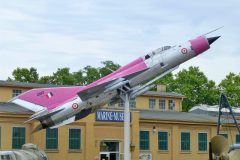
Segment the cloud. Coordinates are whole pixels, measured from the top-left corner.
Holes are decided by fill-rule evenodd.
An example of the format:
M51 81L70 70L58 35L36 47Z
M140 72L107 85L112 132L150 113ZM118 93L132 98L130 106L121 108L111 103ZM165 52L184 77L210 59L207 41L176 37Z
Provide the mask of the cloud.
M0 7L0 45L0 55L1 53L0 66L1 70L0 75L0 79L6 79L16 67L36 67L41 75L46 75L50 74L60 67L70 67L72 71L76 71L87 65L99 66L101 61L106 60L111 60L122 65L126 64L136 58L164 45L174 45L185 41L223 25L226 27L221 30L209 35L210 36L221 34L222 38L217 41L209 51L182 65L182 69L191 65L198 66L204 71L209 78L219 82L229 71L238 72L238 68L237 63L240 59L238 52L240 48L238 44L240 40L238 35L240 22L236 20L240 17L239 6L240 2L236 0L225 1L208 1L206 0L195 2L188 0L183 2L175 0L165 1L147 1L143 0L127 1L111 1L107 0L99 1L89 0L49 1L45 0L41 1L32 1L26 0L20 1L14 0L12 1L4 1Z

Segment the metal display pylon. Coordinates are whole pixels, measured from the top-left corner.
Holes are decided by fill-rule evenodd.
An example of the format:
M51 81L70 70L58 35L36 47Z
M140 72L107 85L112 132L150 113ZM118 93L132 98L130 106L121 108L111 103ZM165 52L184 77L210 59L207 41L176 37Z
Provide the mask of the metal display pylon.
M126 93L123 97L125 103L124 112L124 160L129 160L131 159L130 146L130 116L129 101L129 94Z

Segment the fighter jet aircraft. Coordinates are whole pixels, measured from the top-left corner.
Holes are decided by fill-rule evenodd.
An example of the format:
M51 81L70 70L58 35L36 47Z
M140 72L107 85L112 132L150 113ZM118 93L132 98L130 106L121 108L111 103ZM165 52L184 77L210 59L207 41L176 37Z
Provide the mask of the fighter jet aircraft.
M119 100L122 95L128 94L131 99L146 92L154 87L153 82L176 69L181 64L199 55L209 49L211 44L219 38L220 36L208 38L204 35L178 45L161 47L133 61L110 74L92 83L85 86L62 87L33 89L22 94L11 100L12 102L35 112L29 119L27 122L34 120L39 120L40 124L35 128L33 132L47 128L56 128L66 124L68 124L83 118L101 108L110 101L115 102Z

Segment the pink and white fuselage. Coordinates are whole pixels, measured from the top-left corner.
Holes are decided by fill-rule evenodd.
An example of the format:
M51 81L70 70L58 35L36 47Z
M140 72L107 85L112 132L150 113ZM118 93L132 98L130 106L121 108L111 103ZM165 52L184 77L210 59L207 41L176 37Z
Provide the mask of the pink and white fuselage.
M123 67L112 73L88 85L84 86L62 87L33 89L22 94L12 100L12 102L35 112L28 121L35 120L39 120L40 124L34 131L46 128L53 128L68 124L80 119L100 108L111 100L113 102L118 100L122 94L129 94L131 98L133 98L148 91L153 87L152 83L156 80L176 69L179 65L209 49L211 44L220 37L207 38L204 36L200 36L185 43L173 46L167 46L157 49L146 55L137 59Z

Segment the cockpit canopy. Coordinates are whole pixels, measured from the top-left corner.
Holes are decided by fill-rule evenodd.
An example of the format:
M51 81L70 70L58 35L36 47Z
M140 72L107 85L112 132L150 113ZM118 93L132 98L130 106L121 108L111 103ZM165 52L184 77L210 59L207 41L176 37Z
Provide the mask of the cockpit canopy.
M157 49L146 55L145 56L145 60L148 59L153 56L160 53L165 51L171 48L171 46L164 46L162 47Z

